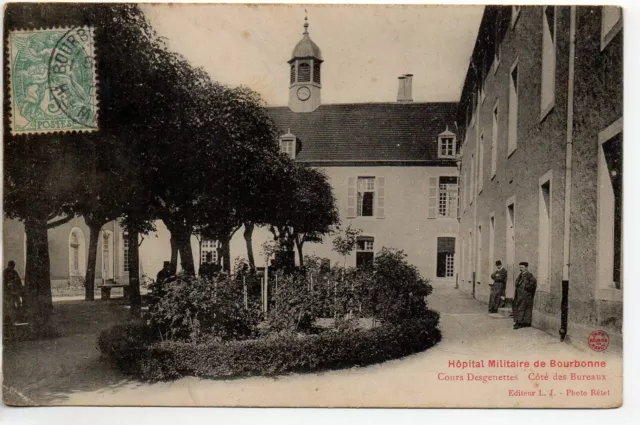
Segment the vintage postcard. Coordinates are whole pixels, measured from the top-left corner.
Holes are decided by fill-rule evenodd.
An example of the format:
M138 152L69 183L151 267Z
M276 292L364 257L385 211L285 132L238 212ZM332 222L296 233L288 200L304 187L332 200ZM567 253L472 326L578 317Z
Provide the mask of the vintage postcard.
M615 408L623 405L623 9L615 6L421 5L11 3L4 8L3 219L3 317L2 398L6 405L498 408Z

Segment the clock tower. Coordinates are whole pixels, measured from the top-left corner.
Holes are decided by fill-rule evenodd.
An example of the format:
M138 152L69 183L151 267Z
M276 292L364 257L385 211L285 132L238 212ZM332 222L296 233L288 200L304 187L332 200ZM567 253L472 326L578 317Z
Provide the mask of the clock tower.
M292 53L292 58L288 61L290 68L289 107L293 112L312 112L320 106L321 102L321 65L323 61L321 52L318 46L309 37L307 17L305 17L303 37L295 47Z

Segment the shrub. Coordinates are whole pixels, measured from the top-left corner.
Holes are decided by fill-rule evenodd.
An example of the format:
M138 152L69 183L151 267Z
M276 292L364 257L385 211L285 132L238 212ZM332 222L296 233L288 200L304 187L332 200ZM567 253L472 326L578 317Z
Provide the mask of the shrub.
M100 351L122 370L144 380L153 381L175 379L184 376L194 376L206 378L224 378L263 375L274 375L295 372L306 372L369 365L401 357L425 350L436 344L442 336L437 328L438 314L430 311L420 318L407 321L401 326L387 325L364 331L343 333L330 331L317 335L308 335L301 337L289 335L250 340L220 342L209 340L199 342L169 341L151 343L146 349L140 350L141 342L134 336L148 337L143 331L135 327L127 328L117 327L100 335ZM120 339L116 336L120 333L124 334Z
M269 327L274 330L278 331L285 330L292 332L310 332L316 319L322 311L323 304L322 294L316 290L312 290L309 279L301 273L292 274L279 276L277 291L273 299L273 309L270 313L268 319Z
M222 278L214 281L181 274L173 280L162 283L155 283L152 287L152 295L149 302L149 324L160 334L163 339L196 341L212 337L221 340L248 338L255 334L259 317L258 312L254 308L245 309L242 282L232 278Z
M415 319L428 315L426 297L432 293L432 287L421 276L416 267L406 262L406 254L401 250L384 248L375 256L373 274L370 285L366 287L367 293L367 305L374 317L388 323L400 324L407 320Z

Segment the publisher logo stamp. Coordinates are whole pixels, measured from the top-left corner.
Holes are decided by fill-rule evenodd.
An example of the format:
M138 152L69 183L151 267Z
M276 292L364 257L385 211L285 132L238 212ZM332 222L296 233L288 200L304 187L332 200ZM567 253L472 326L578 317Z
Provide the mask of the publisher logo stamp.
M588 339L588 342L591 349L597 352L603 352L608 348L609 344L609 335L605 331L601 330L596 330L591 333Z

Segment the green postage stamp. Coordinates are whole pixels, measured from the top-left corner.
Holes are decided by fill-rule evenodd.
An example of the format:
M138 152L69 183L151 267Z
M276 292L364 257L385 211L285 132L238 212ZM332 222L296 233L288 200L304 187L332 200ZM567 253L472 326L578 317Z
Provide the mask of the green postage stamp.
M9 37L11 100L11 134L46 133L72 131L98 131L97 118L98 112L94 38L93 29L89 27L75 27L16 31L10 32Z

